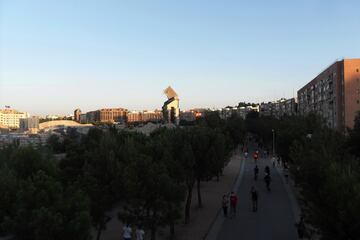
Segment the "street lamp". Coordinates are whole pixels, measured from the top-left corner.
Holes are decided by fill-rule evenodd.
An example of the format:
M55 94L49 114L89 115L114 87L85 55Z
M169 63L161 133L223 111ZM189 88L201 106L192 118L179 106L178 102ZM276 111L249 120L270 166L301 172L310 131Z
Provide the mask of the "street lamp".
M272 129L273 141L273 150L272 148L273 152L273 156L275 156L275 131L276 130Z

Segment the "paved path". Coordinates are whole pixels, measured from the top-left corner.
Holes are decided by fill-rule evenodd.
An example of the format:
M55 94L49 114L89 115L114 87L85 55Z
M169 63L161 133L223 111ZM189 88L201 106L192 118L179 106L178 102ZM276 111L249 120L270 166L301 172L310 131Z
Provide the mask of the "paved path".
M256 182L253 178L253 169L255 165L253 159L250 158L245 161L242 175L236 191L239 199L237 211L238 213L236 217L231 219L229 218L223 220L217 236L217 240L294 240L298 239L295 226L294 206L290 198L282 180L279 171L272 168L270 159L262 159L258 160L259 172L259 177ZM258 212L252 212L250 194L250 190L251 186L255 186L259 193ZM264 169L266 165L270 165L272 178L271 187L271 192L267 192L265 184L263 179L264 175Z

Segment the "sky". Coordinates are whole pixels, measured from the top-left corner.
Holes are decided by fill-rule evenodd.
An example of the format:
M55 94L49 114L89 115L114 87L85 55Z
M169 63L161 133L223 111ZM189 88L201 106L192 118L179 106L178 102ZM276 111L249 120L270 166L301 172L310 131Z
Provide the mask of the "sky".
M184 0L178 1L136 0L31 0L0 0L0 108L9 105L17 110L29 112L34 115L59 114L70 114L78 107L84 112L107 107L122 107L133 110L161 108L166 98L162 91L170 84L180 96L180 108L185 109L196 107L223 107L243 101L252 102L272 101L284 97L294 97L299 89L336 60L360 57L360 0L314 0L291 1L267 0L238 1Z

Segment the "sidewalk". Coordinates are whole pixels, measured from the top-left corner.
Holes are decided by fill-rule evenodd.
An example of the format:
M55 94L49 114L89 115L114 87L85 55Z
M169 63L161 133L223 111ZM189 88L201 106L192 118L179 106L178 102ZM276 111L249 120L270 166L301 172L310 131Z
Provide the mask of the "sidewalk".
M197 206L197 194L196 189L194 186L191 208L190 219L190 223L186 225L181 222L175 228L175 239L180 240L199 240L204 239L221 208L221 201L223 194L231 191L239 173L239 171L242 160L239 153L235 151L224 171L224 175L220 177L220 181L212 180L208 182L201 182L201 190L203 202L203 208L199 209ZM159 233L159 239L165 239L168 235L168 228L162 230L163 234Z

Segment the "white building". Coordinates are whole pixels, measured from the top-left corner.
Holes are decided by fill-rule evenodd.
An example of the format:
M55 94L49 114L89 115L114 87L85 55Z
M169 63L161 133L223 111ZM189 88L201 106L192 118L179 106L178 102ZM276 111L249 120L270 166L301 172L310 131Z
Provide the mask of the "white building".
M0 125L10 128L14 129L18 129L20 126L20 119L24 118L28 118L30 116L28 113L24 112L18 112L17 110L11 109L1 109L0 112Z

